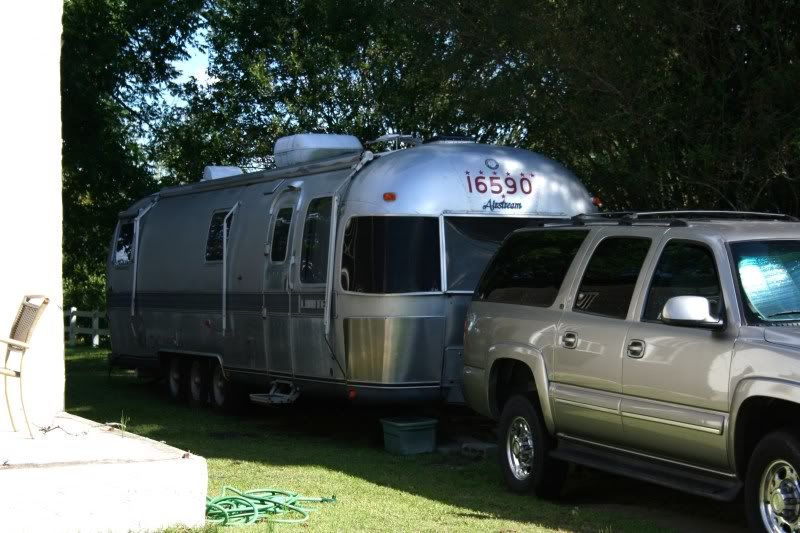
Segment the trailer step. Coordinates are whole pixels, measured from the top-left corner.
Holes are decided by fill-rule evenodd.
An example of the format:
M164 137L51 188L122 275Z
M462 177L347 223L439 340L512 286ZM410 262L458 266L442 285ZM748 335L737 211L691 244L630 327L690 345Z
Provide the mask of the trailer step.
M300 390L292 383L284 381L274 381L268 393L258 393L249 395L251 402L260 405L280 405L291 404L300 396Z

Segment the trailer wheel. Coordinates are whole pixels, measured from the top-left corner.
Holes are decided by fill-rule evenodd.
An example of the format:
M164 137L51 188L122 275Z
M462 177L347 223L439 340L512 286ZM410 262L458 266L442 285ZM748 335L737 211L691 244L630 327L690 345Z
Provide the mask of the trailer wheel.
M191 361L189 369L189 403L193 406L202 406L207 404L209 391L209 375L208 364L205 359L196 358Z
M182 357L174 356L169 359L167 378L167 388L170 398L174 401L180 402L184 400L186 396L187 382L187 363Z
M236 385L225 377L223 369L220 364L215 364L211 374L211 400L213 408L223 411L233 411L240 407L242 403L241 398L241 392Z

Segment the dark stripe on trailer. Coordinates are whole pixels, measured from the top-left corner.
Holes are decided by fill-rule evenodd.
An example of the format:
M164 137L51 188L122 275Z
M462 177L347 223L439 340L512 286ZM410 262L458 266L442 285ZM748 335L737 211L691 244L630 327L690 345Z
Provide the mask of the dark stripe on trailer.
M329 378L320 376L294 375L290 373L278 371L260 370L246 368L225 366L226 371L237 373L257 374L266 376L277 379L312 381L326 383L345 384L357 387L383 389L394 389L433 388L438 389L442 386L440 382L433 381L401 383L390 383L368 382L345 380L337 378Z
M287 315L291 311L292 315L303 316L322 317L324 313L324 293L299 293L291 295L284 293L265 293L262 300L262 293L238 293L230 292L227 297L227 308L229 312L242 312L261 313L263 301L269 315ZM178 293L138 292L136 303L138 309L164 309L203 312L221 312L221 293ZM107 308L129 308L131 300L131 292L110 293L107 300Z

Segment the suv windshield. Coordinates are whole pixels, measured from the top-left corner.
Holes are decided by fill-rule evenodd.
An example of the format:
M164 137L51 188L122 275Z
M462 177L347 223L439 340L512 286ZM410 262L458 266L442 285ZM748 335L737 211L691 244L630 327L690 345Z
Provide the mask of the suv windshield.
M743 242L730 244L745 305L745 312L749 322L765 323L778 322L800 322L800 241L773 240Z

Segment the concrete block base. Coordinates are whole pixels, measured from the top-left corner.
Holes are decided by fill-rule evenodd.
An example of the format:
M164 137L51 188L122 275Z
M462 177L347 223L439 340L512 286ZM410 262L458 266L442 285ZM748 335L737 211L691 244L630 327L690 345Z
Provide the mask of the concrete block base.
M161 443L61 412L56 418L51 431L33 440L14 433L0 433L0 513L3 531L125 532L158 530L171 526L203 527L205 520L205 500L207 492L207 465L205 459Z

